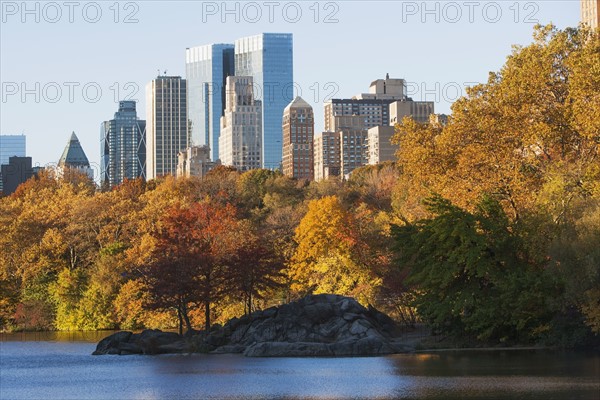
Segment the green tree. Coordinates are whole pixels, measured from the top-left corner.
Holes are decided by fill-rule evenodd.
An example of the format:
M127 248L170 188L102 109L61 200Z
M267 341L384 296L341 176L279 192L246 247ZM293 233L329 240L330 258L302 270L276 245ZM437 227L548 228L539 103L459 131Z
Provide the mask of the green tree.
M438 332L457 334L470 333L483 340L500 341L525 341L535 339L548 330L554 310L549 308L547 301L560 293L560 287L545 275L539 266L532 264L524 252L521 241L512 231L507 217L498 202L488 197L483 199L478 205L475 213L468 212L438 196L427 200L428 210L436 217L404 226L394 227L400 268L408 271L408 278L417 291L416 305L420 315Z

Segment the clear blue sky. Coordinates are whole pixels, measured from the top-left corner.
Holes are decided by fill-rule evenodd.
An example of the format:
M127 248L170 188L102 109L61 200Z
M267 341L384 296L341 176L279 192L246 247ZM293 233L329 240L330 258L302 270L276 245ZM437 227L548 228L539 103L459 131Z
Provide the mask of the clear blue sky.
M529 44L535 20L542 24L553 23L562 29L579 23L579 0L543 1L466 1L384 1L232 2L190 1L74 2L73 6L61 2L27 2L25 11L21 1L2 1L2 19L0 37L0 78L2 86L0 134L27 134L27 154L39 165L57 162L72 130L76 132L91 163L97 166L100 159L99 132L101 122L112 118L119 105L115 102L128 96L138 100L138 116L145 118L145 85L161 71L167 70L169 75L185 75L185 48L204 44L233 42L237 38L264 32L291 32L294 36L294 78L303 96L315 109L317 131L323 128L323 103L332 92L336 98L344 98L367 91L370 81L386 76L407 79L412 99L435 101L436 112L448 113L452 102L469 82L486 82L488 73L501 67L513 44Z

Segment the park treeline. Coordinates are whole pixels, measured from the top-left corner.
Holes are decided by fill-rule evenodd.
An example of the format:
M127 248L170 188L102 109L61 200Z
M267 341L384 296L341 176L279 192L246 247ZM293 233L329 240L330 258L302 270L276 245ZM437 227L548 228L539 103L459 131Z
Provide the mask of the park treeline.
M466 95L453 104L448 124L420 124L407 117L396 127L397 159L393 162L359 168L346 180L330 179L320 182L298 181L269 170L238 171L221 165L202 178L163 178L146 182L137 179L103 192L83 176L73 173L58 179L43 171L0 202L0 323L3 330L71 330L163 328L198 329L312 293L333 293L350 296L387 312L403 324L426 323L437 334L495 344L529 343L574 346L598 342L600 321L600 34L583 27L559 30L552 26L537 26L532 44L515 47L500 71L489 75L488 82L469 88Z

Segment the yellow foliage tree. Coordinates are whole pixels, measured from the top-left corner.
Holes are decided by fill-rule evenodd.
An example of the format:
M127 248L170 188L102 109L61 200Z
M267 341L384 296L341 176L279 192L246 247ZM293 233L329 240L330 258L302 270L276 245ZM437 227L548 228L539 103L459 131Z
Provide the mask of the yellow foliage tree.
M372 274L372 270L357 256L358 250L361 246L358 240L356 223L349 212L345 211L337 196L327 196L320 199L312 200L308 205L308 211L296 229L295 240L297 244L296 250L291 259L289 270L292 291L302 294L307 293L332 293L353 296L364 302L369 302L379 283L378 279Z

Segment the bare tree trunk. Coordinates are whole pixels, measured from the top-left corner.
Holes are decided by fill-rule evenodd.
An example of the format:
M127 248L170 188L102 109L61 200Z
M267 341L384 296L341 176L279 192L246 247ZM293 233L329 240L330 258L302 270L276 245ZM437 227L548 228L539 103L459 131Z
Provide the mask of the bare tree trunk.
M186 332L190 332L192 329L192 328L188 313L187 306L185 303L182 303L182 315L186 325Z
M177 309L179 325L179 335L182 336L183 334L183 323L182 318L181 307L179 306L178 305Z

